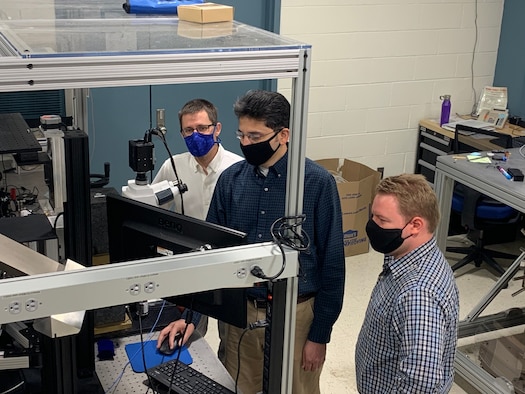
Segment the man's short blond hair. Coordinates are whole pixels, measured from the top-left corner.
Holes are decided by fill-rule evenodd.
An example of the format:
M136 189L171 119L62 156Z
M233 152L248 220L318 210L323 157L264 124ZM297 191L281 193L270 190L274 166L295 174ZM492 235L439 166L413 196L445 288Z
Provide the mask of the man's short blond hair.
M400 213L404 216L407 221L414 217L418 216L426 219L428 226L428 232L434 233L440 220L440 216L437 198L433 190L424 176L417 174L400 174L402 175L391 176L381 180L376 189L376 194L386 194L395 196L398 202Z

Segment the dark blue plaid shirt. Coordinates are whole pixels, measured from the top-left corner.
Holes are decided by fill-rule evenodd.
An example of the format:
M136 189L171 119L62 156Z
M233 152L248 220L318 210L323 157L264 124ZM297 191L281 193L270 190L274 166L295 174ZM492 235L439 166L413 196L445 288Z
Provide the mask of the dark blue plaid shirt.
M336 184L332 175L313 161L306 159L304 187L303 212L306 216L302 228L310 238L309 254L301 252L299 257L300 267L298 286L298 295L316 293L314 309L314 319L307 339L319 343L329 342L333 324L337 319L342 308L345 274L341 208ZM249 243L272 241L270 229L273 222L285 215L285 203L288 153L270 168L267 176L261 175L257 168L243 161L234 164L222 173L217 183L207 217L208 221L245 232Z
M397 260L390 256L385 257L384 268L373 291L358 339L355 356L357 385L360 394L395 393L448 393L452 385L454 373L453 365L456 347L459 304L457 289L452 270L433 239Z

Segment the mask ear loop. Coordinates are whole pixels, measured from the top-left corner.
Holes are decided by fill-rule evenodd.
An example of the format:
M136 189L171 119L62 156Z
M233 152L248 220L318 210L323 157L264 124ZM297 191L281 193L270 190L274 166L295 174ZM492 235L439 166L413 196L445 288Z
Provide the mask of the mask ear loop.
M410 224L414 218L413 216L405 225L402 229L402 232L408 225L409 224ZM401 239L402 237L403 241L413 236L413 234L408 235L407 237L403 238L402 233L401 235Z
M221 141L221 140L218 134L215 141L214 139L214 144L220 145ZM218 123L214 124L214 128L212 134L214 137L215 135L215 133L217 129L217 124Z

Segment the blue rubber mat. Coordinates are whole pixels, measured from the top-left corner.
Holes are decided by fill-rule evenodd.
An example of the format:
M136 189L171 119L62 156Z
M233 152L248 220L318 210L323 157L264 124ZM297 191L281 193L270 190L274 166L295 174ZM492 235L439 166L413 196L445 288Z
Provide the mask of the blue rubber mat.
M152 340L144 342L145 357L147 370L148 369L177 358L179 352L178 348L171 356L162 355L156 348L157 340ZM144 364L141 352L141 344L139 341L138 343L128 344L125 347L126 352L131 364L133 371L139 373L144 371ZM182 346L179 360L186 364L191 364L193 360L186 346Z

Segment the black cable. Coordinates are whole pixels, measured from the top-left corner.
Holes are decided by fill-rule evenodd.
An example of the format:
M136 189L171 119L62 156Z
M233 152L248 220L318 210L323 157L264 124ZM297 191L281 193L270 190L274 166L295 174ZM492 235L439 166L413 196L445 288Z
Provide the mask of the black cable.
M239 393L238 392L238 382L240 374L240 359L241 343L244 336L249 330L250 329L244 329L239 339L238 345L237 358L237 371L235 381L235 394Z
M61 216L65 215L64 214L63 210L62 212L58 213L55 218L53 225L53 229L55 230L56 233L58 220Z
M122 378L124 373L127 366L131 364L131 360L136 356L139 351L142 351L142 349L138 349L133 355L128 357L129 359L125 366L123 368L119 375L112 384L107 390L106 393L110 393L111 388L113 393L116 393L117 388ZM160 319L166 303L164 299L161 307L158 312L157 317L149 333L149 337L146 339L148 340L150 339ZM131 312L128 305L124 306L127 314L131 320L132 319Z
M284 271L286 267L286 255L283 246L283 244L295 250L302 252L309 253L310 240L307 234L301 229L300 233L297 229L304 221L307 215L301 214L303 215L291 216L287 216L279 218L272 223L270 230L273 241L280 249L282 257L282 263L280 271L272 276L267 276L262 269L256 265L251 268L251 274L257 277L271 282L276 280ZM295 238L290 238L290 232ZM290 223L291 220L295 220L295 223Z
M149 129L144 137L144 141L151 142L151 134L157 135L162 141L169 156L170 160L172 166L180 193L181 205L181 213L184 214L184 205L182 183L179 178L172 155L169 149L165 136L163 132L153 127L152 120L152 87L153 86L149 85ZM151 179L153 179L153 172L151 169L150 174Z
M144 142L151 142L151 131L153 130L152 117L152 108L153 110L152 101L152 85L149 85L149 128L146 132L144 138ZM154 169L150 170L150 179L153 180L153 170Z
M179 178L173 158L173 156L170 150L166 140L165 136L162 132L155 130L154 129L155 133L154 134L158 136L161 140L168 154L169 159L171 164L180 193L179 192L181 203L181 214L184 214L184 204L183 195L184 191L182 189L182 183L180 179Z
M145 373L146 373L148 381L149 386L146 392L146 394L149 392L149 387L151 387L153 393L155 394L156 392L154 388L153 383L150 376L147 371L147 366L145 356L145 346L143 338L142 319L142 317L140 313L138 314L139 318L139 331L140 335L141 351L142 359Z
M269 326L268 321L266 320L259 320L254 323L250 323L248 328L244 329L239 339L238 345L237 356L237 371L235 381L235 394L239 393L238 392L238 383L240 375L240 362L241 344L244 336L248 331L253 330L259 328L264 328Z
M39 193L39 189L35 186L34 185L32 192L33 195L36 201L37 197L38 199ZM36 190L36 194L35 192Z
M17 188L18 195L17 196L17 200L23 199L25 204L34 204L37 200L39 193L39 189L35 186L33 186L33 190L31 191L25 187L21 186L21 192L19 192Z
M172 393L171 392L173 381L175 374L177 368L180 362L180 357L182 350L182 345L176 350L178 351L177 356L173 363L173 367L169 382L168 394ZM189 325L192 321L193 315L193 311L190 307L186 315L185 322L186 323L183 331L181 335L181 340L183 341L184 339ZM191 306L193 302L193 300L192 299Z
M297 228L303 224L306 219L306 215L302 214L303 215L291 216L287 216L277 219L272 225L270 231L275 242L276 238L281 243L295 250L309 253L310 240L308 234L302 230L298 233ZM296 220L296 223L287 223L291 220ZM289 233L291 233L294 237L290 237Z
M262 268L256 265L252 267L251 271L251 274L258 278L270 281L271 282L278 278L284 271L286 266L286 256L283 248L280 242L276 242L276 244L279 248L282 256L282 263L281 268L275 275L271 276L267 276L262 269Z
M60 241L60 237L58 237L57 233L57 229L58 219L65 214L64 213L63 211L56 215L53 225L53 229L56 236L57 234L57 245L59 260L60 262L60 252L61 248Z

